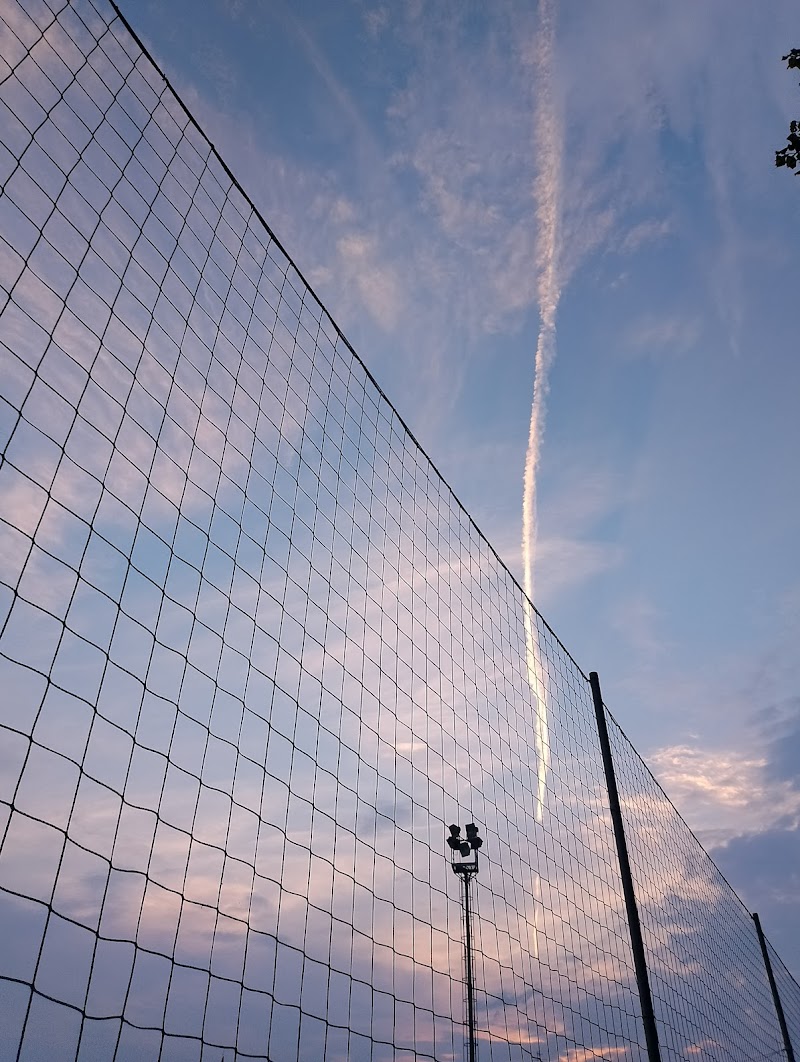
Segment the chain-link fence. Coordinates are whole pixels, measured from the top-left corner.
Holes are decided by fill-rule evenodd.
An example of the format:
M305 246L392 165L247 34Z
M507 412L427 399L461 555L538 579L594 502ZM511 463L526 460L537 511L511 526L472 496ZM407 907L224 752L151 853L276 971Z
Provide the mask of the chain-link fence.
M476 894L477 1037L482 1061L646 1059L642 1012L591 694L587 681L469 518L114 7L103 0L0 0L0 445L0 955L1 1059L361 1060L461 1058L464 1040L460 901L444 855L446 824L475 818L488 841ZM611 720L612 741L663 1059L766 1059L785 1052L757 938L745 911ZM776 956L776 976L792 1036L800 1023L800 991Z

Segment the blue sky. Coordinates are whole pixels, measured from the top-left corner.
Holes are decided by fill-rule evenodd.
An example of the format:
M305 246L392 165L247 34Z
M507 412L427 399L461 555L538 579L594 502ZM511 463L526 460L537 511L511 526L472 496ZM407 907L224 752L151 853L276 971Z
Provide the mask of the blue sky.
M199 132L117 27L109 4L63 6L8 0L0 46L0 444L0 937L1 1022L26 1058L91 1051L137 1057L210 1046L284 1057L383 1057L406 1045L437 1059L460 1054L462 912L442 844L447 822L479 822L488 844L475 892L480 1034L505 1058L533 1052L567 1062L637 1052L638 1010L590 692L567 652L525 602L522 585L585 670L597 669L613 713L745 900L741 907L615 724L610 729L664 1049L679 1054L777 1053L775 1016L749 911L756 908L784 959L800 971L800 701L793 673L799 629L796 366L792 353L794 180L771 165L800 93L778 58L793 43L790 17L716 5L608 3L579 12L559 2L292 6L239 2L124 8L204 130ZM383 396L209 149L207 132L392 400ZM504 570L466 514L472 513L519 583Z
M536 8L518 3L293 4L216 0L205 5L124 0L124 12L440 471L510 568L522 580L522 481L532 400L543 268L554 266L557 320L536 489L535 603L584 669L599 671L607 703L677 804L797 972L800 968L800 755L800 701L795 667L800 630L799 364L796 355L798 183L771 165L800 97L779 57L798 41L797 6L786 0L760 5L616 0L590 8L553 4L553 51L542 57ZM552 245L547 246L544 207L557 211Z

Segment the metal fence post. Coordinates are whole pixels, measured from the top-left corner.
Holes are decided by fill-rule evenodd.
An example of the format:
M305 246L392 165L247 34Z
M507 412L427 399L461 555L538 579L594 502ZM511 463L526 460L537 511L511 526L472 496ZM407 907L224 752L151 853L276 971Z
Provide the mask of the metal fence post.
M609 804L617 851L629 929L649 1062L661 1062L661 1057L644 947L621 811L606 718L598 676L596 672L591 672L589 678L593 698L609 800Z
M788 1062L795 1062L795 1057L780 997L774 975L767 945L758 914L753 912L752 917L755 924L775 1008L782 1036Z

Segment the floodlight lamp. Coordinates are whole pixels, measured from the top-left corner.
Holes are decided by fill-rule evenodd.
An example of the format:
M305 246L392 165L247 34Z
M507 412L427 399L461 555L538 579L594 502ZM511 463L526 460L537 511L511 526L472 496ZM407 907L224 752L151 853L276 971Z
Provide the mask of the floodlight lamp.
M482 846L483 842L479 835L477 826L473 823L470 823L465 827L468 841L472 849L476 850Z
M460 827L456 825L452 825L449 827L450 831L450 835L447 839L447 842L453 851L460 851L463 843L460 839Z
M460 852L463 857L469 857L471 850L471 845L467 842L463 842L458 846L460 851Z

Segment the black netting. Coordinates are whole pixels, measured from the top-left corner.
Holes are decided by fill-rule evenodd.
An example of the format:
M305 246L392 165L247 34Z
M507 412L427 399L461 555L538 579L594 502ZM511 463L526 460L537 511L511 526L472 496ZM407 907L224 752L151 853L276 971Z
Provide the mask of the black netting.
M483 1061L645 1059L643 1028L591 697L585 677L529 604L111 3L0 0L0 147L0 683L0 999L4 1058L361 1060L461 1058L464 1044L461 904L445 853L446 823L476 820L488 840L474 894L478 1037ZM762 1058L779 1045L755 938L745 913L620 735L615 740L665 1057Z
M751 916L686 825L618 726L609 718L609 733L645 946L662 1060L700 1058L722 1062L732 1059L761 1060L781 1051L781 1038L760 946Z

